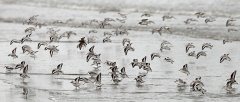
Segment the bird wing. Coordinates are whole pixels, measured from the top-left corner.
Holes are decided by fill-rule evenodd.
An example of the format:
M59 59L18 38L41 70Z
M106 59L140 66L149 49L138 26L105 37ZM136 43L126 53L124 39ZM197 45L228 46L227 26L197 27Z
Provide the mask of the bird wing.
M58 69L62 70L61 69L63 64L62 63L58 65L57 68Z
M16 49L18 48L14 48L12 51L13 55L14 54L16 53Z
M28 69L28 65L26 65L23 70L23 73L27 73Z
M235 80L236 73L236 69L231 75L231 80Z

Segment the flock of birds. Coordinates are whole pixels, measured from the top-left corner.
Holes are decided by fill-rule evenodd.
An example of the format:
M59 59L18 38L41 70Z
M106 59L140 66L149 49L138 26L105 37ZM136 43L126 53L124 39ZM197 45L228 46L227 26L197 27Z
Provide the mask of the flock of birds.
M93 83L99 90L104 84L101 83L101 73L95 72L102 66L99 66L102 62L100 58L101 54L96 53L94 50L95 46L93 45L89 50L86 57L86 62L93 60L92 67L93 65L94 70L87 73L92 77L96 77L94 81L88 78L84 77L78 77L71 81L70 83L77 88L86 83ZM50 34L49 41L43 41L38 43L37 48L39 49L43 46L45 46L44 50L50 50L50 56L54 57L53 55L59 51L58 46L54 45L49 45L54 42L59 42L62 38L66 37L66 38L70 39L71 35L76 35L76 33L72 31L67 31L60 35L57 34L61 29L56 30L53 28L48 28L47 34ZM34 15L28 19L22 21L24 26L26 24L31 25L32 23L33 27L26 28L25 33L29 33L26 36L19 40L18 39L14 39L10 41L10 45L17 43L23 44L25 42L31 42L31 35L36 29L36 27L42 28L44 26L48 26L43 22L37 22L38 15ZM121 68L120 71L115 62L107 60L104 64L110 66L111 72L108 73L112 76L112 81L116 84L120 83L124 78L129 78L126 72L125 67ZM138 59L133 59L133 62L131 62L132 68L137 67L146 71L146 74L142 75L138 75L135 79L137 85L143 84L145 82L143 78L147 75L147 73L152 71L150 65L147 61L147 56L145 56L139 63ZM196 47L192 43L188 43L185 48L188 56L195 57L198 59L202 56L207 56L206 51L203 50L207 48L211 49L214 46L210 43L204 43L202 46L202 51L195 53L195 51L189 52L189 50ZM103 43L111 42L111 36L113 36L112 32L117 36L120 35L124 35L124 34L128 35L131 29L123 28L121 25L111 32L104 32L104 36L108 36L103 39ZM6 70L11 72L12 70L17 69L23 70L23 73L20 74L24 81L25 78L31 78L27 73L28 69L28 65L23 61L14 67L10 66L5 66ZM197 77L194 81L190 83L191 91L197 91L202 92L203 94L207 91L203 88L204 84L201 81L201 77ZM103 28L107 26L111 26L110 22L115 22L115 20L111 18L104 18L103 22L95 19L91 20L90 23L86 22L83 22L80 24L85 25L95 23L99 25L100 28ZM80 43L76 46L80 51L90 43L95 43L97 36L91 36L86 39L83 36L78 42ZM122 39L123 51L126 56L131 51L135 51L135 49L132 45L131 40L127 38ZM236 74L236 70L231 74L231 78L227 79L227 84L223 88L229 91L233 89L232 85L237 83L235 79ZM28 45L23 45L22 48L23 53L28 53L26 54L35 59L37 55L34 55L40 51L35 51ZM202 18L206 17L205 23L214 22L217 17L212 17L208 16L204 13L200 12L194 13L198 18ZM161 27L152 29L152 35L156 32L162 35L162 33L166 31L172 33L170 27L166 26ZM161 44L160 51L169 50L173 47L169 41L163 40ZM63 64L64 63L60 63L56 68L52 70L52 74L57 75L64 74L62 70ZM137 24L149 26L147 25L154 23L154 22L148 19L143 19ZM188 70L188 64L185 64L179 71L188 75L191 73ZM178 87L183 87L187 86L187 83L181 79L175 81ZM17 48L14 48L10 54L8 55L14 59L19 58L16 52ZM230 61L231 59L228 54L225 54L220 57L220 63L226 60ZM125 18L126 20L128 14L117 13L124 19L116 19L121 23L125 23ZM70 19L64 22L59 20L55 20L52 24L66 24L74 19ZM226 26L234 26L233 22L237 19L231 18L226 21ZM165 15L162 17L164 22L168 19L177 19L173 16L169 15ZM159 53L152 53L150 56L152 61L156 57L160 58L161 57ZM193 22L197 22L199 21L193 18L190 18L183 22L187 24ZM173 64L174 62L172 58L166 57L164 60ZM154 16L146 13L141 15L141 17L149 17ZM229 39L222 40L224 45L227 42L233 42ZM97 33L97 30L91 30L87 33ZM236 29L230 28L227 32L233 31L237 31ZM106 13L106 10L101 10L100 13ZM196 30L196 27L186 29ZM26 93L27 90L25 88L24 91ZM74 27L79 27L77 26L71 26Z

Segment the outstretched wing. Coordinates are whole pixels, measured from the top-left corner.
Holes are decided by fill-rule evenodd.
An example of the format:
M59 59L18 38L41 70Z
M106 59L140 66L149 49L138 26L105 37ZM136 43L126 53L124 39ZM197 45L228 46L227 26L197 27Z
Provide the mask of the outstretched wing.
M231 75L231 80L235 80L236 73L236 69Z
M63 63L62 63L58 65L57 68L58 69L60 69L61 70Z
M23 70L23 73L27 73L28 69L28 65L26 65Z
M17 47L13 49L12 52L14 55L16 52Z
M121 73L125 73L125 68L124 66L121 70Z
M188 65L186 64L182 67L188 69Z
M99 74L96 78L96 80L97 82L101 82L101 73L99 73Z

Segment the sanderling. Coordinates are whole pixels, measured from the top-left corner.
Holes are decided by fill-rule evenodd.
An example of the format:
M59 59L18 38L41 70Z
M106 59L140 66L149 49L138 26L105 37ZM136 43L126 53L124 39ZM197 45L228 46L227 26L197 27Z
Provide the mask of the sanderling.
M198 12L194 14L197 15L197 18L201 17L202 18L207 17L204 15L206 14L202 12Z
M139 77L138 75L136 79L135 77L136 83L137 85L141 85L139 84L146 82L144 81L143 81L142 77L147 76L145 75L141 76L143 75L139 75Z
M133 59L133 62L130 63L132 66L133 69L135 66L138 66L140 70L141 66L141 63L137 61L139 60L137 59Z
M115 23L115 20L111 18L106 18L104 19L105 23L107 21L114 21Z
M92 77L96 75L97 75L97 73L93 71L89 71L88 74Z
M121 80L117 78L113 73L111 76L112 77L112 81L116 84L120 83L122 80L121 78Z
M42 45L47 46L48 44L48 42L47 41L43 41L38 43L38 48L37 46L38 50Z
M8 66L3 67L6 68L7 71L10 72L15 68Z
M113 34L111 32L105 31L104 34L104 36L109 35L111 36Z
M22 38L21 40L14 39L12 41L11 39L10 45L12 45L14 43L20 43L18 44L22 43L21 44L24 42Z
M97 75L95 82L94 80L94 85L96 85L96 88L101 88L103 84L101 84L101 73L99 73L98 76Z
M206 58L207 53L206 55L206 51L201 51L197 53L196 59L197 59L201 56L205 56Z
M221 63L225 60L226 60L230 61L231 59L228 55L230 54L225 54L221 56L220 59L220 63Z
M129 78L127 74L126 75L125 67L124 67L120 70L122 71L118 74L120 74L122 78L127 78L125 77Z
M201 81L201 76L200 78L196 78L196 80L190 83L191 89L193 91L199 91L203 93L203 95L205 91L206 93L206 90L202 88L204 85Z
M28 69L28 65L26 65L23 70L23 73L19 74L21 75L19 76L23 78L23 80L26 78L30 78L27 74Z
M82 39L78 41L80 43L77 45L77 49L78 47L81 51L82 47L86 47L87 43L84 39L86 37L82 37L84 38L80 38Z
M153 58L155 57L159 57L160 58L161 57L159 53L152 53L151 56L151 60L155 59Z
M144 14L142 14L141 17L146 16L144 17L148 17L153 16L153 15L146 13Z
M57 66L58 67L52 70L52 74L60 75L58 74L64 74L62 70L61 71L63 64L63 63L62 63Z
M16 65L15 69L20 69L20 71L23 67L24 69L25 61L21 61L21 63Z
M25 96L27 100L28 90L25 86L23 89L23 93L21 94L25 95Z
M75 78L75 79L76 80L69 82L73 84L72 85L76 87L76 90L78 87L79 89L81 84L79 83L80 79L80 77L79 77Z
M117 18L115 19L122 23L126 23L125 22L126 19L119 19Z
M128 14L117 13L123 18L127 18L127 16ZM129 12L129 14L130 14L130 13Z
M186 46L186 54L188 52L190 48L195 48L195 47L192 43L188 43Z
M103 43L108 42L109 42L113 41L109 38L112 36L108 36L110 37L107 37L103 39Z
M108 11L105 9L101 10L100 10L99 14L102 13L106 13Z
M97 33L97 30L91 30L90 29L89 34L92 33Z
M124 46L124 52L126 56L128 52L129 51L135 51L135 48L131 47L131 44L127 44L127 46Z
M13 57L13 59L18 58L17 54L16 56L16 51L17 47L13 49L11 54L7 55Z
M212 49L213 45L210 43L205 43L203 44L202 45L202 50L206 49L204 48L208 48Z
M196 57L195 51L191 52L186 55Z
M232 85L234 84L238 84L235 79L236 73L237 71L236 70L231 74L231 78L226 80L228 81L226 85L227 86L222 87L225 89L229 91L232 90Z
M163 59L166 60L164 61L171 62L172 65L174 61L173 62L172 58L167 57Z
M127 41L129 44L131 43L130 40L131 39L125 38L122 40L123 47Z
M188 75L191 73L188 71L188 65L186 64L183 66L184 67L179 70L180 71Z
M226 42L232 43L232 40L230 39L224 39L223 42L224 45Z
M181 79L178 79L174 81L174 82L179 85L176 86L180 87L182 87L186 86L186 82Z
M234 28L230 28L229 27L228 32L234 31L237 32L238 30Z

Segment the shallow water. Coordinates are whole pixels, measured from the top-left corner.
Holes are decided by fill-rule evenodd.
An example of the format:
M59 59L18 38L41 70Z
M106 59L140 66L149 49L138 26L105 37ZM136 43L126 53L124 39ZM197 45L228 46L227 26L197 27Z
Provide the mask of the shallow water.
M222 87L226 84L225 80L229 78L231 73L237 69L239 58L237 55L240 49L235 47L239 42L228 43L224 46L221 40L216 40L192 38L176 35L171 35L167 34L160 36L157 34L152 35L147 32L141 31L143 32L131 31L129 36L112 36L113 43L102 43L101 40L105 37L99 34L108 29L98 29L99 33L93 34L99 37L98 42L89 44L88 46L81 51L75 47L78 45L77 40L83 36L88 36L88 34L79 34L69 39L63 38L61 43L53 43L50 45L59 45L60 52L54 53L53 57L50 57L49 51L44 51L44 46L37 50L37 42L24 42L24 44L17 44L9 45L10 40L2 41L0 48L3 49L1 54L2 58L0 66L14 66L24 60L29 66L28 72L31 78L27 79L23 82L19 75L20 71L19 70L15 70L10 73L6 73L5 68L0 70L1 79L5 83L9 84L8 87L16 87L14 88L9 88L8 91L12 91L16 94L8 93L4 93L6 96L14 98L7 98L6 101L14 101L15 98L22 98L23 96L15 93L21 93L22 89L19 87L25 87L29 88L29 95L27 100L34 101L44 100L51 96L53 96L60 101L75 101L84 100L86 101L90 99L93 101L110 101L115 100L122 101L155 100L172 101L176 100L183 101L221 101L223 102L230 99L234 101L238 100L239 90L238 90L229 95ZM129 79L125 79L118 85L114 85L111 79L110 75L106 74L111 71L107 69L110 67L102 63L101 65L102 81L104 85L101 90L97 90L93 84L85 84L77 91L69 82L79 75L82 77L90 77L86 73L92 70L91 61L86 62L86 53L92 45L96 45L94 51L101 54L101 60L103 61L107 60L116 61L119 68L126 67L126 71L130 78ZM146 82L140 86L136 86L134 79L140 73L146 73L146 72L137 68L131 68L130 62L136 58L140 60L145 56L147 56L147 62L150 62L153 72L149 72L144 79ZM190 86L180 90L174 82L176 79L180 78L189 83L199 76L203 77L201 81L205 84L204 88L208 91L203 95L197 92L190 92ZM207 53L206 57L201 56L198 60L193 57L188 57L185 51L185 45L190 42L191 42L197 47L189 51L201 51L201 44L208 42L214 45L213 49L206 49ZM124 54L121 41L125 37L130 38L136 51L130 52L126 57ZM21 46L28 45L35 50L40 51L36 54L37 58L35 60L27 55L22 53ZM174 47L169 51L160 52L160 44L162 40L166 40L172 43ZM66 75L51 75L51 70L55 68L59 63L63 63L63 70ZM188 76L178 71L185 63L189 63L189 70L191 74ZM1 23L1 25L16 27L14 32L20 32L25 27L19 24L15 24ZM229 53L232 60L219 63L219 57L225 53ZM7 56L15 46L17 49L17 54L19 58L13 60L12 58ZM38 34L42 29L37 29L35 33L32 36L33 41L43 38L41 36L47 36L47 34L39 35ZM149 55L154 52L157 52L161 54L161 58L156 58L151 61ZM175 62L172 64L164 61L165 56L172 58ZM7 38L16 37L8 31L0 30L4 33L9 33ZM73 29L79 32L87 32L88 30L84 28ZM239 89L239 85L234 85L235 89ZM236 79L240 78L237 73ZM26 34L20 33L23 37ZM61 29L65 29L65 27L61 27Z
M238 63L240 59L238 54L240 48L236 47L240 42L236 41L223 45L221 40L217 40L187 37L176 33L185 33L183 35L188 35L193 37L205 35L218 34L217 39L230 38L240 38L237 33L226 33L225 21L229 18L223 17L217 18L217 21L210 24L204 24L204 19L199 19L199 23L194 23L190 25L186 25L181 21L194 16L182 15L176 15L178 19L174 19L163 22L161 18L163 14L155 14L151 19L157 24L144 27L135 24L142 19L140 16L143 12L133 12L129 15L125 24L121 24L117 22L110 23L114 26L106 29L99 29L97 25L93 26L77 28L70 28L70 25L78 24L83 21L88 21L92 19L102 20L107 17L115 18L120 16L114 11L99 15L98 11L94 11L43 6L31 6L20 3L25 1L13 2L7 4L5 0L0 6L0 9L4 15L0 15L1 19L0 26L0 33L2 36L0 39L0 49L2 49L0 67L0 96L3 101L9 102L24 101L35 102L52 101L48 99L51 95L60 102L72 101L70 102L88 101L165 101L176 102L174 101L190 102L195 101L199 102L212 101L224 102L229 101L237 101L240 99L239 94L240 85L233 85L235 92L228 92L222 88L226 85L226 81L234 70L238 70ZM80 89L77 89L69 82L78 76L90 78L94 82L95 77L91 78L86 72L94 70L91 66L92 61L86 62L86 54L92 45L95 45L94 52L101 54L101 62L110 61L116 61L118 68L126 67L126 71L129 77L124 79L117 85L113 84L111 77L108 73L110 71L108 66L102 63L98 73L102 72L102 89L97 89L94 85L90 83L80 86ZM50 57L49 51L45 51L43 46L39 49L36 48L39 41L49 41L49 35L46 28L53 27L50 23L54 20L58 19L63 21L73 17L77 21L66 25L57 25L55 29L60 29L59 34L70 30L76 32L78 35L72 35L70 39L62 38L59 43L55 42L50 45L59 45L59 52ZM45 26L40 29L36 29L31 36L33 42L24 42L24 44L10 44L11 39L20 39L25 35L24 30L32 25L23 25L18 22L36 14L40 15L37 20L49 23L49 26ZM139 86L136 84L134 78L147 72L136 67L132 68L130 64L134 58L140 60L147 55L147 62L151 63L152 72L147 73L147 76L142 79L146 82ZM187 82L187 85L200 75L207 91L205 94L198 92L190 92L190 86L181 89L176 86L175 80L180 78ZM115 27L121 25L125 27L136 28L129 31L130 35L116 36L111 36L112 43L101 43L104 37L103 32L107 31L111 32ZM196 47L188 51L193 51L197 52L201 51L201 47L203 43L209 43L213 44L213 49L206 48L207 57L202 56L198 59L192 57L188 57L185 51L185 45L192 42ZM10 73L3 68L5 66L14 66L24 60L29 66L28 73L31 78L27 79L23 81L19 75L23 71L14 70ZM98 36L97 42L88 44L87 47L80 51L77 47L78 41L81 37L93 36ZM158 34L150 34L149 28L157 28L164 25L171 26L175 35L164 33L162 37ZM129 38L135 50L134 52L129 52L127 56L123 53L122 38ZM39 51L35 60L26 54L23 54L21 48L24 45L29 45L35 51ZM170 51L163 50L163 52L160 51L160 45L163 40L171 42L173 46ZM52 70L60 63L63 63L63 69L64 75L51 75ZM201 30L191 34L186 34L185 29L190 26L197 26ZM232 60L219 63L220 55L228 53ZM179 70L186 63L188 64L190 75L183 74ZM7 56L16 46L18 58L14 59ZM150 53L160 53L161 57L150 61ZM166 56L172 58L175 62L172 64L163 60ZM28 88L28 93L27 98L23 95L23 87ZM90 29L96 29L99 33L91 34L87 34ZM99 0L94 3L84 1L81 3L90 3L87 5L98 5ZM37 5L36 1L26 1ZM240 77L237 72L236 78L237 82ZM65 4L70 4L75 1L70 1ZM181 3L182 2L175 2L175 5ZM14 22L7 23L6 20ZM221 9L219 12L226 12ZM130 5L121 5L128 7Z

